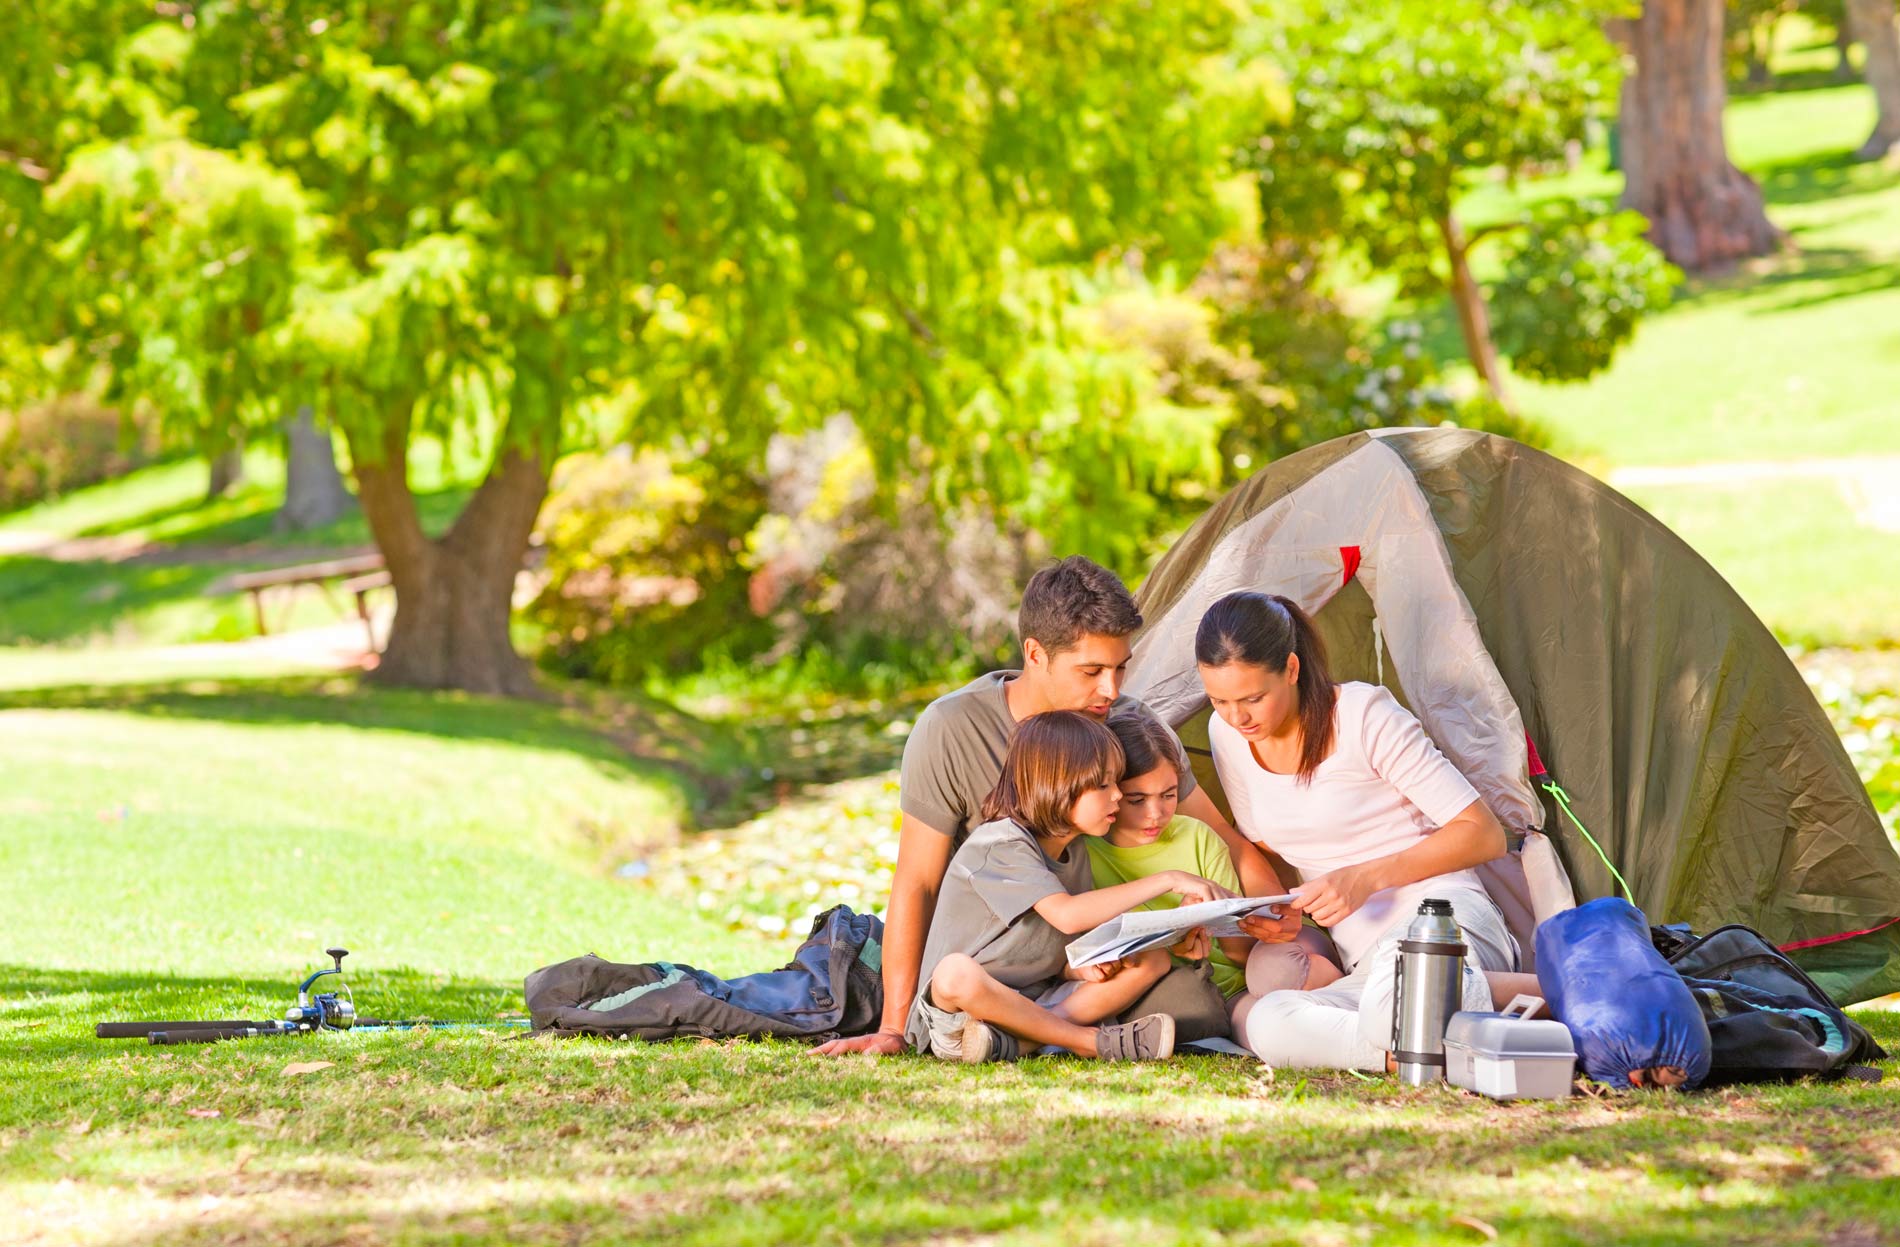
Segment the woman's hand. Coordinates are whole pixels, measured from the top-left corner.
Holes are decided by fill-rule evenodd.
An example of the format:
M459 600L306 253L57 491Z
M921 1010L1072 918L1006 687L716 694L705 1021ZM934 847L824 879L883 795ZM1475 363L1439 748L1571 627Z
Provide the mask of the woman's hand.
M1292 889L1295 899L1293 906L1323 927L1332 927L1361 908L1371 896L1382 888L1375 862L1362 865L1345 867L1307 881Z
M1211 945L1211 940L1205 928L1197 927L1188 932L1180 941L1169 950L1172 955L1191 961L1205 960L1209 956Z
M1273 944L1290 942L1297 937L1303 925L1303 915L1300 910L1289 905L1280 905L1281 914L1277 918L1265 913L1253 915L1240 919L1237 925L1244 934L1262 943Z
M1170 870L1159 876L1166 885L1167 891L1179 895L1185 904L1202 903L1215 900L1231 899L1236 895L1223 887L1208 880L1184 871Z
M1074 979L1081 982L1105 982L1118 975L1127 963L1123 960L1122 959L1075 968L1072 972Z

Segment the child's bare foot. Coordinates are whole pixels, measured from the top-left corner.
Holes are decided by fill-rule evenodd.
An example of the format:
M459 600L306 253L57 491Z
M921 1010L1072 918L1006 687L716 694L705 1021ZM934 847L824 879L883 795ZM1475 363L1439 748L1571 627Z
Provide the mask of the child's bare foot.
M1133 1022L1099 1027L1096 1037L1097 1055L1100 1059L1112 1061L1159 1060L1169 1058L1174 1050L1175 1020L1171 1015L1157 1013L1145 1016Z

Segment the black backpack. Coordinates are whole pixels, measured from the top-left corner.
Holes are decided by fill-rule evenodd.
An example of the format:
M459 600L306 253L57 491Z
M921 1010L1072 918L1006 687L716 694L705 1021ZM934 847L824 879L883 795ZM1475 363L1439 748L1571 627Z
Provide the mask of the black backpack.
M1807 1076L1878 1081L1882 1073L1868 1065L1889 1055L1860 1024L1847 1016L1818 985L1767 939L1747 926L1727 925L1699 938L1683 924L1652 928L1652 939L1658 950L1682 976L1703 1013L1712 1043L1712 1066L1704 1085L1750 1082L1789 1081Z

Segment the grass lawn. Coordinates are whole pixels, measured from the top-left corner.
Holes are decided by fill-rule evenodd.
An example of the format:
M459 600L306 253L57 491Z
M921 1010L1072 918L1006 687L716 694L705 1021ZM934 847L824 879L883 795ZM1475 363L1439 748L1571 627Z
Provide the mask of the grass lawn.
M1508 1106L1345 1076L1272 1075L1251 1062L1201 1057L1143 1069L1050 1059L969 1071L916 1058L821 1063L794 1044L543 1042L484 1032L318 1037L172 1049L91 1039L91 1023L104 1018L274 1015L328 942L348 945L362 1012L482 1019L518 1014L525 971L584 950L624 959L676 958L729 974L775 965L787 943L690 900L692 887L782 894L763 869L776 857L848 896L856 860L884 853L889 787L864 780L805 810L776 810L731 834L741 877L687 879L667 834L692 798L675 769L631 758L584 714L554 706L359 690L345 680L305 679L21 691L0 697L0 914L0 1205L0 1243L570 1243L587 1239L718 1244L801 1242L1245 1243L1582 1242L1875 1242L1900 1216L1899 1081ZM601 867L635 853L663 863L645 884L613 883ZM1867 1012L1866 1021L1889 1046L1900 1046L1900 1013ZM1857 701L1870 733L1893 718L1885 703ZM851 829L821 846L827 816Z

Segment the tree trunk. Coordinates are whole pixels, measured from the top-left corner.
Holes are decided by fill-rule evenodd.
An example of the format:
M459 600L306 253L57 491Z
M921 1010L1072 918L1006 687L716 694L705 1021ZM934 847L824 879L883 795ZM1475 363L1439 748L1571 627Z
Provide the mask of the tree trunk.
M1900 28L1893 0L1845 0L1846 25L1867 50L1863 75L1877 98L1877 119L1873 132L1856 154L1859 159L1882 159L1900 145Z
M1855 39L1850 30L1848 19L1845 14L1837 26L1835 44L1837 51L1837 63L1833 71L1834 80L1844 83L1853 81L1856 76L1850 57L1851 48Z
M294 419L286 425L286 497L275 521L278 531L299 531L326 525L348 514L355 504L338 470L331 433L316 426L310 406L300 406Z
M537 691L530 666L513 648L509 634L513 585L548 486L550 466L543 455L505 449L447 534L431 539L424 533L406 475L407 414L390 420L380 444L350 443L359 497L392 579L398 606L384 652L370 679L380 684L517 696Z
M1469 358L1494 400L1507 412L1514 414L1516 410L1506 388L1489 324L1488 312L1482 290L1472 275L1469 264L1469 248L1461 224L1448 212L1436 221L1447 251L1450 273L1450 293Z
M1650 222L1649 237L1673 262L1687 270L1704 271L1779 249L1783 235L1766 217L1760 188L1728 160L1722 124L1726 93L1722 44L1724 6L1722 0L1646 0L1639 18L1610 22L1612 34L1634 54L1635 69L1624 81L1619 108L1626 184L1621 203L1644 214Z
M209 460L209 471L205 502L220 499L244 479L243 448L241 442L211 456Z

